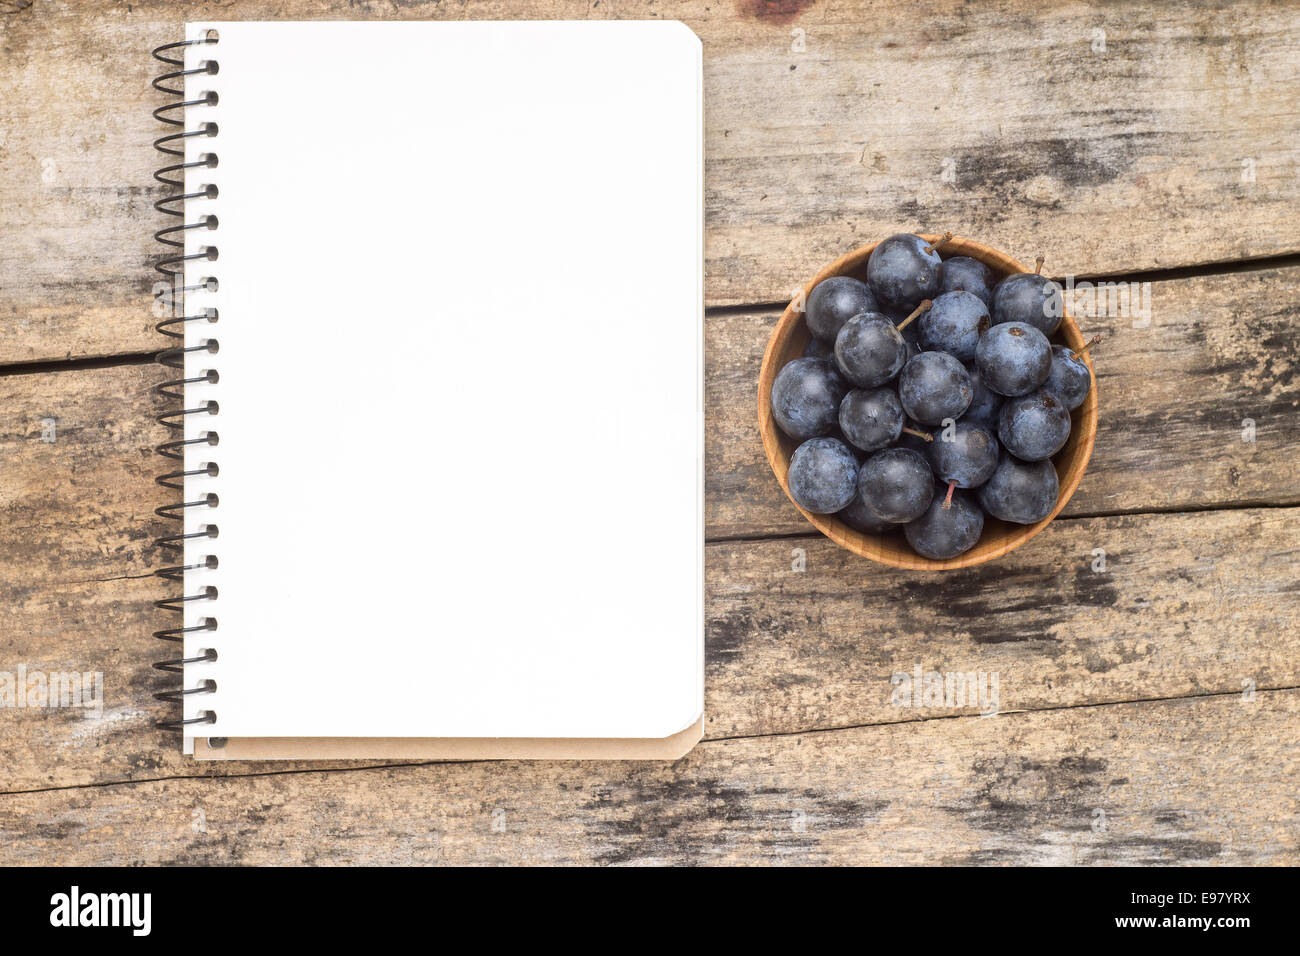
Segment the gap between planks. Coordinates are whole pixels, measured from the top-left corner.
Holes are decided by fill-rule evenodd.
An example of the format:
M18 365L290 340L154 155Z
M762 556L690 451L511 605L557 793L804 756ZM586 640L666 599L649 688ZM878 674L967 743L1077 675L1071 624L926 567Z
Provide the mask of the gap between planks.
M120 353L108 355L86 356L61 360L43 360L0 365L0 377L80 371L153 364L162 348L155 351L145 352Z
M230 781L258 778L308 774L332 774L391 770L438 766L459 766L490 763L510 763L518 761L460 760L371 763L349 767L287 767L283 769L212 775L195 774L191 775L176 774L154 778L74 784L67 786L0 791L0 799L5 797L173 782ZM743 734L701 738L695 748L731 742L842 733L875 728L900 728L940 721L982 720L987 718L977 714L947 714L896 721L883 721L761 734ZM1232 690L1183 695L1090 702L1050 707L1011 710L997 713L997 717L1031 716L1078 710L1232 697L1240 695L1241 691ZM1255 695L1290 693L1300 691L1300 685L1256 688ZM548 761L579 764L583 761ZM612 761L618 763L644 761Z
M1261 501L1257 502L1245 501L1214 505L1190 505L1174 508L1155 508L1128 510L1106 510L1057 516L1053 521L1065 522L1115 517L1134 517L1234 511L1243 510L1285 509L1300 507L1300 497L1268 502ZM787 540L818 540L825 536L813 530L705 537L705 544L756 543Z
M1075 283L1115 282L1159 282L1300 267L1300 254L1285 254L1236 260L1227 260L1181 267L1082 275L1075 276ZM149 364L163 348L162 342L156 351L103 354L63 360L42 360L33 362L0 364L0 376L95 369L135 364ZM788 302L755 302L753 303L705 307L705 317L783 312ZM1114 514L1127 514L1131 512L1114 512ZM1058 282L1065 277L1055 276Z
M1117 283L1144 282L1161 282L1300 267L1300 254L1284 254L1237 260L1226 260L1185 266L1156 269L1103 273L1077 274L1073 276L1075 284L1104 282ZM753 313L784 312L789 302L762 302L706 307L705 316L733 316ZM1053 280L1063 284L1066 276L1052 275Z

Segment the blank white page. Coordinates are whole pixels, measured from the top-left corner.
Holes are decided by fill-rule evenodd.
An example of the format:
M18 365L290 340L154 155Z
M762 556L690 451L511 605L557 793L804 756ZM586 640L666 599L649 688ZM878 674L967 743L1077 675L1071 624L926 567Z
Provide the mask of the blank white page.
M689 29L672 22L204 23L189 25L188 39L219 30L218 44L187 48L188 66L216 60L220 72L188 77L187 100L216 91L218 103L187 110L188 128L216 123L215 136L190 139L188 159L216 153L218 166L188 171L187 193L215 183L219 196L187 203L187 222L215 215L216 229L190 232L188 251L216 246L218 260L190 263L187 285L214 276L217 290L190 296L188 310L216 308L216 323L189 323L187 346L215 338L219 352L190 352L187 375L216 368L220 381L188 388L186 407L217 401L217 414L187 417L188 437L215 430L217 446L191 446L187 468L215 461L220 473L187 481L186 501L217 494L216 507L187 509L187 531L214 523L219 537L189 542L187 564L215 554L219 566L187 574L186 593L217 587L217 599L189 603L187 625L215 617L218 630L189 636L187 657L215 647L218 660L187 667L185 685L216 680L216 692L188 698L185 716L216 712L192 734L235 737L666 737L694 724L703 709L702 520L702 199L701 46Z

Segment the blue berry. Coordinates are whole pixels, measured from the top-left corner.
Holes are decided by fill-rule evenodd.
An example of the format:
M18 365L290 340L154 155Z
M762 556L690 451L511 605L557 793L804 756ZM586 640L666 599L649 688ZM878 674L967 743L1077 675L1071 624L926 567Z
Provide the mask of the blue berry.
M943 261L940 269L939 294L960 290L972 293L980 298L988 308L992 303L992 292L996 279L993 270L978 260L964 256L955 256Z
M923 350L945 352L966 363L973 359L979 338L991 325L988 308L978 296L964 291L955 291L940 295L934 299L931 308L921 315L917 323L920 327L920 343Z
M1071 428L1070 414L1057 398L1050 393L1040 390L1031 394L1008 399L1003 407L999 418L998 437L1009 452L1024 461L1038 461L1046 459L1057 453L1067 442Z
M858 480L858 492L866 509L878 519L896 523L907 522L919 516L929 504L934 491L933 476L924 456L910 449L895 447L876 452L862 466Z
M999 446L992 433L981 426L968 424L962 420L949 428L941 429L929 449L929 459L933 473L942 483L949 483L959 488L970 489L982 485L994 471L998 464Z
M896 234L879 243L870 254L867 267L868 284L880 305L889 310L909 312L923 300L934 296L938 292L941 257L926 240L911 234Z
M830 433L837 425L840 404L849 387L840 376L832 363L823 359L804 357L791 361L780 370L773 383L771 401L773 416L779 428L791 438L801 440Z
M929 351L922 352L907 362L899 378L899 394L904 411L912 418L927 425L938 426L946 418L958 419L970 404L974 394L970 379L962 363L948 353Z
M840 429L850 444L864 451L874 451L894 443L899 437L903 424L903 409L893 388L883 387L869 390L855 389L848 392L842 401L839 412Z
M1020 273L1006 277L995 287L991 309L992 319L994 325L1011 322L1025 323L1034 327L1048 337L1056 332L1063 314L1063 297L1060 287L1048 278L1035 273Z
M882 535L897 529L898 525L878 519L865 505L862 501L861 496L855 493L854 498L846 508L837 513L837 517L850 527L862 533L872 535Z
M789 462L787 485L792 499L807 513L834 514L849 528L874 537L901 528L912 549L924 557L946 561L967 551L980 541L986 514L1011 523L1032 524L1046 520L1059 499L1059 479L1051 459L1070 441L1072 412L1083 404L1091 390L1092 374L1081 354L1047 339L1058 330L1064 310L1061 287L1036 271L998 278L992 268L969 256L940 257L937 250L952 234L932 243L910 234L895 234L877 245L868 259L865 280L836 275L817 284L808 296L805 318L810 335L802 356L783 367L772 384L772 417L784 433L800 442Z
M1051 367L1051 348L1046 336L1032 326L1017 321L993 326L979 339L975 358L983 384L989 389L1003 396L1023 395L1040 387L1047 378Z
M1052 362L1048 377L1042 387L1058 397L1068 410L1073 411L1082 404L1091 388L1091 376L1088 366L1073 350L1061 345L1052 345Z
M1048 516L1056 504L1059 488L1057 472L1050 460L1031 462L1022 461L1004 451L994 472L978 490L977 495L979 502L986 512L995 518L1019 524L1034 524Z
M938 560L953 558L967 551L977 543L983 530L984 515L967 492L958 492L947 501L937 494L923 514L904 527L905 537L915 551L925 557Z
M841 329L835 341L835 360L840 373L853 385L860 388L875 388L886 384L897 375L907 360L907 347L902 335L885 315L874 312L866 312L853 317Z
M791 458L788 474L788 487L795 502L806 511L822 514L838 512L850 504L856 492L859 467L858 460L844 443L835 438L819 437L809 439L797 447Z
M809 295L806 306L806 320L813 337L833 344L841 327L851 318L859 313L878 311L877 303L868 286L859 280L845 276L834 276L821 281Z
M1004 398L985 386L976 364L972 361L965 366L970 377L974 393L971 403L962 417L963 422L980 425L992 432L996 432L999 414Z

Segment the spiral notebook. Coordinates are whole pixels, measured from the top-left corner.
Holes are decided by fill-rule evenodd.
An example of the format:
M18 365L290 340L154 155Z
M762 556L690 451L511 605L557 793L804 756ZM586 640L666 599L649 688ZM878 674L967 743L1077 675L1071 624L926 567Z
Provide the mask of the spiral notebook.
M158 268L175 279L161 297L173 346L159 358L169 367L165 485L176 489L176 530L159 544L179 559L162 573L177 584L162 637L176 652L166 663L185 751L209 759L364 757L678 757L699 740L703 709L702 512L702 125L700 41L673 22L201 23L155 53L164 62L160 181L173 190L158 206L175 221L158 235L172 250Z

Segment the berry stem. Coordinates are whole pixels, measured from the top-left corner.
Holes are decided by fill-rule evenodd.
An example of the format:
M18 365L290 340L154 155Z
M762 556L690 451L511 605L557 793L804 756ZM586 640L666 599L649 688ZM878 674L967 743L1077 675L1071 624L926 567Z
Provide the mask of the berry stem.
M1036 267L1034 271L1034 275L1041 275L1041 271L1045 262L1045 255L1039 254L1036 258Z
M932 300L924 299L915 310L896 327L900 332L909 324L932 306Z
M1102 340L1102 334L1097 334L1077 351L1075 352L1076 356L1080 356L1087 352L1092 346L1099 344Z
M948 490L943 504L941 509L950 510L953 495L956 484L955 480L948 483Z
M928 254L932 254L941 246L954 238L954 234L950 232L945 232L939 239L925 246L925 250Z
M924 440L924 441L932 443L934 439L932 434L915 429L904 427L902 432L915 436Z

